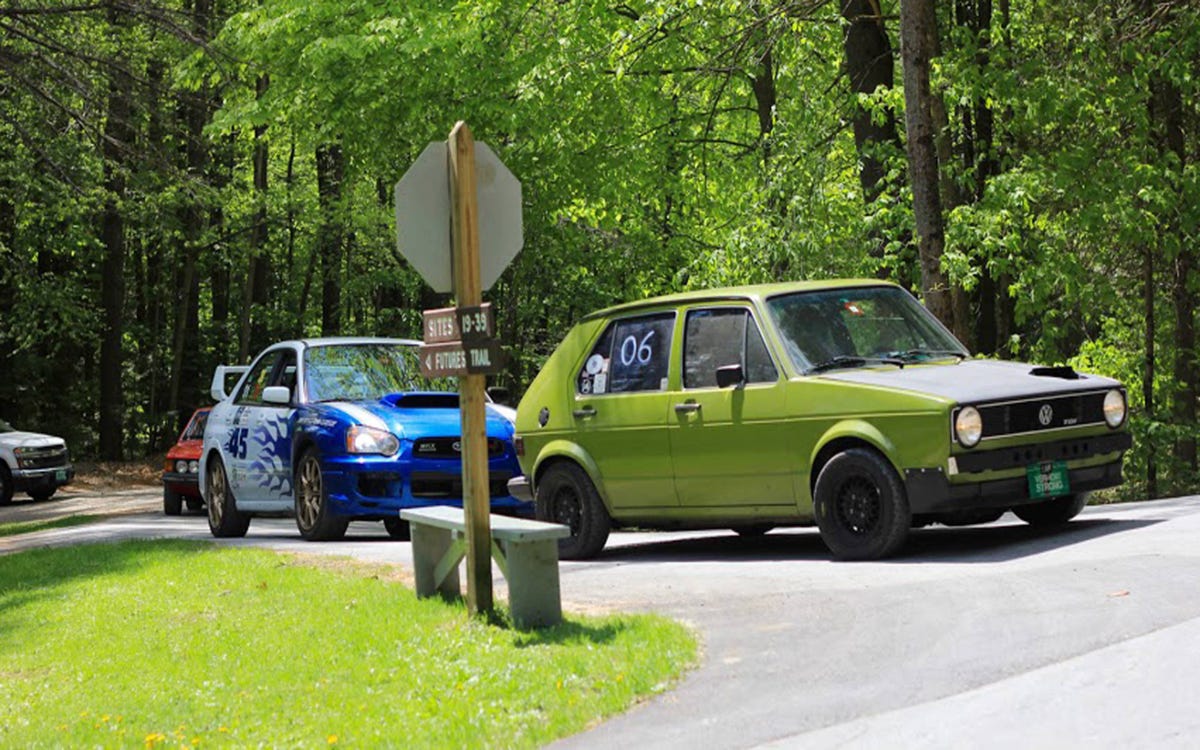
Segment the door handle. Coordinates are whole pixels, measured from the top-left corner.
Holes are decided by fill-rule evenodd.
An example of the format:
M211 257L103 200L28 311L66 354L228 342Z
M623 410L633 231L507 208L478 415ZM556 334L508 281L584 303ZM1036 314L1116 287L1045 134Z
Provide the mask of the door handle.
M698 413L701 409L701 404L694 402L687 402L683 403L678 403L674 405L675 411L680 414L693 413Z
M572 415L578 418L589 418L596 415L596 409L590 405L574 410Z

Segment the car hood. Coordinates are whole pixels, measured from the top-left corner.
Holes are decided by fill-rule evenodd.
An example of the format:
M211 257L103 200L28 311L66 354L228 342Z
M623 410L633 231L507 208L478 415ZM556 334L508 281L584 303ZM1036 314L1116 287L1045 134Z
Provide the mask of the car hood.
M387 430L403 439L456 436L461 434L461 416L457 394L416 392L392 394L377 400L323 403L321 407L340 412L349 420L365 425ZM491 437L510 438L513 434L512 420L494 405L489 403L486 407L486 434Z
M14 448L30 448L65 447L65 442L62 438L38 433L19 431L0 433L0 444Z
M823 378L917 392L951 399L959 403L974 403L1015 398L1046 396L1119 387L1119 381L1101 376L1080 373L1073 379L1060 376L1064 368L1040 368L1026 363L994 360L971 359L955 363L865 369L845 370L822 374ZM1060 374L1038 374L1047 372Z
M167 453L167 458L174 459L198 459L202 452L203 446L203 441L199 439L181 441L177 442Z

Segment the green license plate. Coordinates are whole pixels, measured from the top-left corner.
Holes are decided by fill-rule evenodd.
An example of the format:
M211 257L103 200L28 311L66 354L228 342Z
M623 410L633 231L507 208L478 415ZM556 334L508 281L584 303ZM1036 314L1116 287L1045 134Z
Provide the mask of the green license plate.
M67 472L64 470L57 470L55 474L56 481L65 481Z
M1027 470L1027 475L1030 497L1036 499L1057 497L1069 494L1069 473L1066 463L1061 460L1028 465Z

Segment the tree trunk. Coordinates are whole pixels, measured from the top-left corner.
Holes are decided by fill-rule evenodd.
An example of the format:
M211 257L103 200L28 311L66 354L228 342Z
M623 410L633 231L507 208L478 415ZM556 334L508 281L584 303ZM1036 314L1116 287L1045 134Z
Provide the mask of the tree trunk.
M931 107L930 66L936 38L936 18L932 0L902 0L900 8L901 24L901 45L906 113L908 166L912 188L920 264L922 292L927 308L948 327L953 327L954 321L951 293L941 263L945 243L944 228L938 182L939 172L934 140L935 133Z
M125 230L122 204L126 197L126 161L133 144L130 95L133 81L128 69L128 62L118 54L109 72L107 110L102 142L103 168L106 198L101 221L101 241L104 248L100 296L103 322L100 356L99 389L99 453L101 458L115 460L123 459L123 390L122 386L125 282L124 276ZM116 36L121 36L129 21L125 12L114 3L108 6L107 19Z
M846 22L843 38L843 47L845 66L851 90L856 94L871 94L881 88L892 89L894 77L893 51L884 23L878 0L843 0L841 13ZM855 101L853 127L859 166L859 180L865 204L872 204L882 192L886 167L879 155L884 148L900 144L894 112L889 109L881 120ZM877 256L882 257L883 247L882 243L873 249Z
M253 177L256 206L251 234L246 283L244 289L239 341L241 356L243 360L266 345L267 332L265 320L266 306L269 302L270 261L267 247L268 233L267 199L268 185L268 144L266 138L266 126L257 126L254 130ZM256 84L256 94L261 99L269 84L269 76L263 75L258 78Z
M1175 442L1173 454L1178 465L1189 474L1196 471L1197 449L1195 436L1197 389L1195 359L1195 321L1196 307L1195 294L1192 290L1196 251L1189 241L1180 242L1171 270L1171 293L1175 316L1173 377L1175 388L1172 398L1172 414L1175 425L1183 429L1183 435ZM1174 190L1178 190L1187 157L1183 124L1183 99L1180 89L1158 75L1151 78L1150 114L1156 150L1164 163L1169 155L1175 158ZM1178 222L1172 217L1162 219L1163 237L1179 236ZM1177 478L1174 484L1181 489L1187 486L1190 477Z
M343 224L341 212L342 183L344 176L344 162L341 147L335 144L325 144L317 148L316 157L318 195L321 212L321 233L316 251L320 254L322 277L322 335L329 336L338 335L341 331L341 304L340 273L344 241Z

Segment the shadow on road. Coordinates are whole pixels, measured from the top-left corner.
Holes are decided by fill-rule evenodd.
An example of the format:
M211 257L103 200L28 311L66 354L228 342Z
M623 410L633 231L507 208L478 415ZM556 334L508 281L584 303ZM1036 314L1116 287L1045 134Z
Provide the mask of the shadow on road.
M1159 519L1139 520L1078 519L1063 527L1040 529L1021 523L991 525L975 527L928 527L914 530L898 555L883 561L888 564L939 563L990 563L1017 559L1158 523ZM758 537L742 537L733 533L717 536L690 537L681 532L678 539L663 539L659 536L650 541L610 546L594 558L595 563L726 562L801 561L831 561L831 556L815 529L783 529Z

